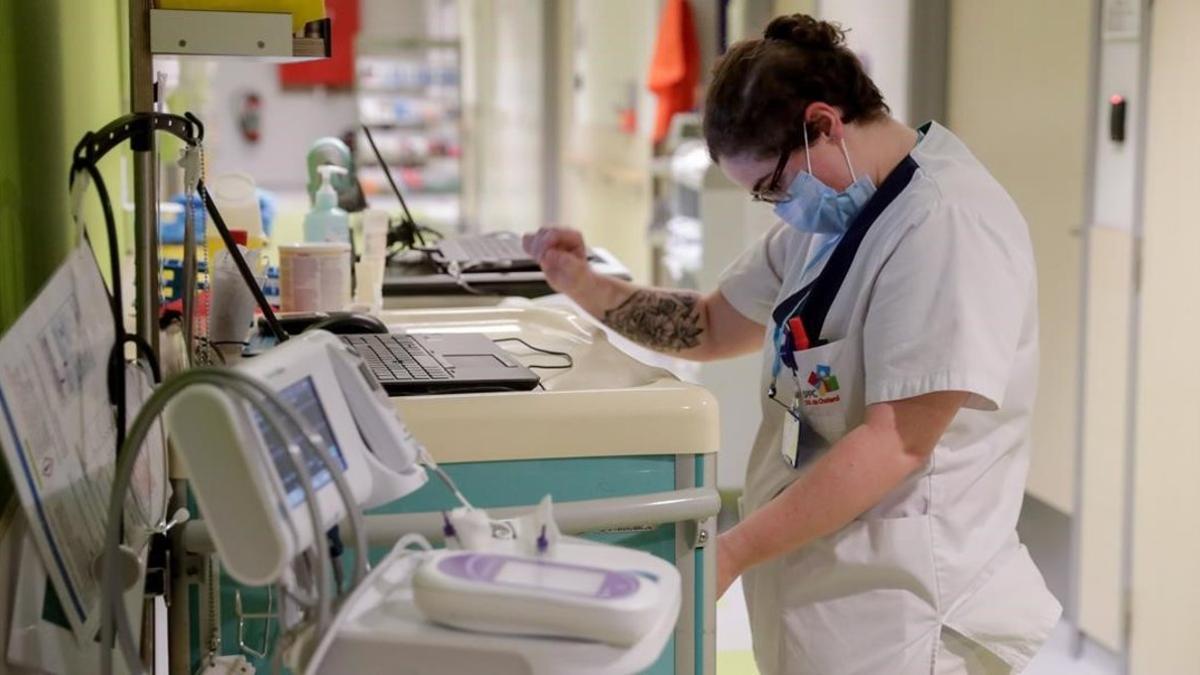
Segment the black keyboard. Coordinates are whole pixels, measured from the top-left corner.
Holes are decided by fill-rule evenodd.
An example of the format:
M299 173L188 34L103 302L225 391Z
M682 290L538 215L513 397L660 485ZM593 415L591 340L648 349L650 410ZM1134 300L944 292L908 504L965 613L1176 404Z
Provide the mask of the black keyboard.
M338 336L357 351L372 374L385 386L390 382L408 382L452 379L453 375L445 364L427 350L413 336L398 334L352 334Z

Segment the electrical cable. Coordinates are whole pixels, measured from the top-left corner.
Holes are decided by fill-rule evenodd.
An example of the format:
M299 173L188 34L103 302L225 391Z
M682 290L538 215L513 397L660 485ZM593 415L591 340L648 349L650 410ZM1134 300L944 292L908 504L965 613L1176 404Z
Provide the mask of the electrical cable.
M197 191L200 195L211 218L214 226L223 240L226 249L251 293L266 322L280 343L284 342L290 338L283 328L239 249L217 208L204 182L200 180L197 185Z
M128 619L119 603L120 594L116 572L116 552L120 547L119 527L113 525L120 522L124 505L124 494L128 491L134 467L146 434L171 399L184 389L195 384L210 384L237 395L259 411L277 436L286 439L284 419L299 431L306 451L320 458L335 479L341 472L322 443L314 443L304 421L270 388L245 374L230 370L203 368L182 373L163 384L151 395L135 419L117 462L110 496L102 580L102 644L111 644L115 631L128 667L133 673L141 672L141 666L128 624ZM321 569L317 576L318 606L317 630L324 630L329 622L330 601L327 584L330 574L329 551L324 545L319 515L309 473L300 449L290 441L288 456L301 480L314 530L314 540ZM112 674L112 650L102 650L102 674ZM353 527L362 516L355 502L346 503L347 511L358 516L350 519Z
M125 438L128 413L128 395L125 368L124 348L126 344L133 343L138 354L148 364L155 384L161 383L162 377L158 355L152 347L142 336L126 332L123 319L123 288L119 258L119 245L111 199L104 180L93 161L76 165L69 182L73 185L76 172L81 170L86 173L94 186L101 204L105 225L112 290L110 296L114 335L114 344L109 353L108 370L108 385L110 400L114 407L115 451L119 453ZM160 505L161 513L160 522L152 524L144 511L138 514L144 528L151 531L162 528L167 517L166 508L167 491L163 490L164 503ZM165 436L162 440L164 468L167 463L167 446ZM141 506L135 499L135 504L141 512Z
M318 544L318 555L322 563L322 570L317 580L319 601L318 608L319 612L324 609L325 622L328 622L328 613L331 609L331 604L328 594L326 577L328 573L328 558L319 554L324 551L324 547L319 545L321 541L321 536L319 520L313 519L315 540ZM296 459L299 453L293 444L289 444L289 450L286 454L301 478L301 485L305 492L306 502L309 508L311 518L316 518L315 495L311 486L311 476L303 462ZM279 438L287 438L282 434L283 426L274 412L263 408L258 408ZM238 382L235 376L233 382L229 382L224 385L234 390L243 398L252 405L258 405L253 395L254 391L243 390L243 384ZM118 637L129 635L130 630L122 608L112 607L118 618ZM127 649L122 639L124 655L127 661L127 666L132 667L129 662L130 653ZM217 371L223 375L231 375L234 371ZM106 592L111 591L110 587L106 584L105 588ZM105 614L106 623L109 615ZM318 625L325 623L318 620ZM133 653L136 659L136 649ZM294 424L298 420L292 420ZM264 397L269 400L270 396Z
M335 589L340 595L345 589L344 585L345 581L344 576L344 572L339 561L340 555L332 556L333 563L331 566L333 574Z
M394 562L409 556L420 553L409 550L409 546L416 545L424 552L432 551L432 545L421 534L411 533L403 536L394 544L391 550L362 584L358 585L340 607L328 629L321 635L319 641L311 654L307 665L304 670L304 675L316 675L325 656L336 637L338 630L350 615L357 601L373 587L378 577L387 571Z
M467 282L463 276L463 272L457 261L451 261L447 263L440 263L432 257L432 255L427 254L430 261L441 268L443 272L450 276L455 283L457 285L469 294L480 296L490 296L495 294L477 289L473 287Z
M158 357L152 346L140 335L126 333L122 342L134 344L139 354L148 362L153 378L154 384L160 384L162 381L162 375Z
M278 403L276 394L257 381L235 371L198 369L180 375L161 387L153 394L135 420L126 446L122 450L114 476L113 489L110 495L109 513L102 578L102 644L111 644L114 616L116 620L117 637L128 668L134 673L140 672L140 661L124 609L120 604L120 593L115 573L115 551L120 548L120 528L112 525L120 522L124 501L122 497L128 489L134 467L146 433L170 400L184 388L194 383L205 383L220 386L223 390L232 391L259 410L279 438L287 438L276 412L259 406L255 394L263 396L265 400ZM322 569L318 578L318 626L327 625L331 606L327 585L329 570L328 551L321 544L322 534L310 475L303 461L297 459L299 452L293 443L289 443L287 456L300 477L314 531L314 539ZM111 650L102 650L102 675L112 675ZM299 418L282 404L278 406L298 429L305 428ZM319 456L324 449L312 444L308 436L302 432L301 437Z
M552 350L535 346L526 341L522 338L517 337L493 338L494 343L517 342L534 351L545 354L564 357L573 363L573 358L568 352Z
M170 491L164 488L162 491L161 500L157 506L159 515L156 521L147 513L141 502L136 496L130 501L137 512L143 531L149 535L164 533L177 523L173 520L178 514L169 514ZM138 345L138 350L148 355L145 360L136 362L140 364L148 361L152 380L156 386L161 380L161 375L157 366L157 359L152 348L141 337L131 334L126 334L125 341ZM165 428L159 425L159 445L161 452L160 459L163 470L167 470L169 462L168 440ZM186 520L191 516L184 516L179 522ZM186 514L186 509L182 509Z
M342 555L344 551L344 545L341 539L339 527L335 525L326 532L326 537L330 550L331 559L334 561L333 570L335 582L335 587L340 595L344 590L344 574L340 563Z
M434 473L452 493L464 508L473 510L474 508L457 486L453 479L438 465L426 448L422 445L419 449L419 461Z
M360 126L375 156L386 177L393 192L398 199L404 215L395 235L389 230L389 238L400 243L407 248L415 248L414 244L419 243L421 247L427 246L421 231L429 231L429 229L417 224L408 208L407 204L392 175L387 163L380 152L374 140L373 135L369 127L364 124Z
M271 672L279 675L282 671L282 655L293 633L289 630L283 630L284 621L287 615L285 604L289 595L288 591L282 582L275 582L275 586L279 601L276 619L280 626L280 635L272 652L271 667Z
M197 280L197 264L195 222L193 199L193 180L198 180L198 176L192 176L193 170L198 168L190 165L191 153L197 151L194 146L185 149L180 165L184 167L185 179L184 206L184 244L182 296L184 350L187 366L195 364L195 324L194 320Z
M439 241L445 239L445 235L436 229L421 225L416 225L418 233L423 233L431 235L435 241ZM422 238L422 245L424 245L424 241Z
M307 597L299 594L293 589L284 587L282 591L284 595L303 607L312 609L316 607L317 601L315 597Z
M127 404L124 370L124 337L126 333L123 318L123 303L118 241L115 218L109 194L102 176L93 162L87 162L80 170L77 166L72 172L70 182L73 186L75 171L82 170L86 173L95 187L102 209L108 246L111 285L110 302L114 334L114 343L110 350L106 368L107 386L110 402L114 406L116 435L115 448L119 449L123 443L126 431Z
M106 236L108 240L109 249L108 254L112 287L111 294L111 309L115 325L119 334L125 333L122 316L123 304L119 254L119 248L114 214L109 194L102 176L93 163L87 163L83 168L95 186L101 205L104 216Z
M316 450L315 454L328 472L344 506L356 552L354 580L355 584L360 583L369 571L369 550L366 537L366 527L361 510L354 499L353 493L340 468L325 447L323 440L310 430L306 430L307 422L301 418L268 388L265 389L273 394L264 398L267 403L274 406L300 433L308 447L309 452ZM313 545L318 545L321 539L319 536ZM257 381L247 377L251 381Z
M125 344L132 342L141 356L147 357L155 383L162 380L157 354L143 338L125 333L123 315L124 308L115 218L106 185L96 166L96 160L110 149L117 132L107 133L109 146L104 148L95 140L101 136L88 132L77 147L68 182L72 189L72 209L76 221L82 224L78 209L86 183L75 190L76 175L82 171L95 183L105 220L112 288L110 299L114 335L107 365L108 393L114 409L117 454L106 535L102 613L103 645L112 645L114 615L120 628L116 637L128 666L137 672L141 666L118 589L115 593L115 553L124 537L122 513L124 499L146 435L170 397L161 387L151 395L135 421L137 435L127 433L127 389L124 352ZM352 521L364 562L366 551L361 516L338 467L295 414L277 399L265 386L257 385L258 395L277 408L282 415L276 415L254 398L255 382L243 376L243 385L233 387L241 397L260 410L283 439L279 417L287 418L299 431L304 444L318 457L332 476ZM202 182L197 182L217 227L272 327L278 330L278 324L235 245ZM289 456L302 480L314 525L319 530L311 478L293 441L289 443ZM198 136L192 137L191 127L185 125L185 136L175 131L174 121L166 120L166 128L185 140L192 149L203 139L203 125L189 113L186 120L198 130ZM319 556L324 564L318 590L321 597L319 627L327 622L330 602L325 586L328 564L326 556ZM102 661L103 672L111 673L112 651L106 647ZM194 241L189 198L185 239ZM139 123L148 120L153 132L161 116L136 119ZM320 532L313 537L319 552L328 553L321 544ZM123 124L127 133L131 123L118 121L113 124ZM276 330L279 341L287 340L287 336ZM174 393L192 381L185 379ZM187 347L191 357L190 338ZM137 439L130 444L130 435ZM205 379L202 373L196 381Z
M83 171L94 185L103 213L108 250L111 288L110 301L114 338L109 354L106 374L108 394L114 409L114 451L118 456L125 441L128 410L128 389L126 380L124 348L127 343L133 343L138 353L149 363L153 379L156 384L161 382L161 371L157 354L143 337L125 332L123 316L123 288L119 258L119 244L111 199L104 180L93 161L74 164L68 183L73 189L77 172ZM152 531L163 527L163 520L153 524L136 498L134 502L143 528ZM167 493L164 489L160 519L167 519ZM167 464L167 445L164 437L162 443L164 469ZM75 202L72 208L78 208L79 202ZM81 200L82 193L74 196ZM86 185L81 185L81 190L86 189ZM118 527L124 530L122 522Z
M508 342L516 342L535 352L548 355L561 357L566 359L566 363L561 365L553 365L527 364L526 367L533 369L563 370L574 368L574 361L572 356L566 352L545 349L532 345L521 338L515 337L502 338L494 339L493 342L498 344Z
M154 380L161 383L161 373L156 354L142 337L127 334L124 329L118 246L114 216L106 186L93 161L80 162L79 149L69 182L73 187L76 171L84 170L96 185L104 213L113 286L111 305L115 334L108 364L109 393L116 410L117 459L111 493L103 563L102 644L109 645L117 638L128 668L137 673L141 665L117 586L115 556L123 538L122 515L126 493L146 435L171 398L188 385L203 382L225 386L260 412L280 438L285 438L281 417L298 430L305 449L318 457L332 477L347 511L358 549L355 573L356 583L367 575L367 550L362 515L340 470L317 437L308 430L304 422L269 389L250 378L232 371L192 371L157 389L145 403L130 430L126 432L126 392L124 366L124 345L132 341L139 353L148 358ZM329 619L330 601L327 585L330 572L329 552L323 544L315 495L301 449L290 439L287 453L301 479L314 529L314 541L322 567L316 581L318 596L318 630L324 630ZM216 226L265 318L280 342L288 340L240 253L202 181L197 181L197 188ZM102 672L108 675L112 670L112 651L103 649ZM193 235L189 202L185 221L185 239ZM80 145L88 147L93 135L88 134ZM199 121L189 115L189 120L198 125Z
M281 413L290 418L294 425L301 433L311 448L318 448L319 452L315 453L322 462L326 470L330 475L345 509L356 551L354 574L354 584L360 583L369 571L369 550L366 537L366 527L363 515L354 498L353 493L340 468L336 464L326 448L320 436L307 429L307 423L277 398L267 397L267 402L277 407Z
M124 345L128 343L134 344L140 356L148 362L156 385L161 382L162 376L157 354L145 339L140 336L126 332L123 317L123 288L119 257L119 245L113 208L105 180L92 161L74 166L68 183L73 186L77 172L84 171L94 185L103 213L107 243L111 285L110 302L114 334L114 344L110 351L107 366L107 384L110 400L114 408L115 448L118 453L126 437L127 407L127 391L125 375Z

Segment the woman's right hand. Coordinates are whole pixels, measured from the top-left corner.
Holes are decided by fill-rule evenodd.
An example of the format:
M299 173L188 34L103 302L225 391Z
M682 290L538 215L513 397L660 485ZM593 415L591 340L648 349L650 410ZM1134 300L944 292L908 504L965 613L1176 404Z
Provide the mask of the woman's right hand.
M551 288L557 292L572 296L586 288L593 273L587 261L587 251L582 233L574 229L555 227L543 227L535 233L523 235L523 247L530 256L538 262Z

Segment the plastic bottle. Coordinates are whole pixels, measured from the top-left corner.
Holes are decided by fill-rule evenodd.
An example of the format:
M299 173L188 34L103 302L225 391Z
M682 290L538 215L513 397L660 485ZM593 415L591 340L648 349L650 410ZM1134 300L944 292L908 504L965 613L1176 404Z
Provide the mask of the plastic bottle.
M209 183L209 191L229 231L240 230L247 232L247 242L243 245L252 250L260 250L265 243L257 191L254 179L249 174L238 172L231 172L214 177ZM207 259L210 265L215 263L218 251L224 249L224 243L213 223L206 223Z
M356 275L355 304L372 313L378 313L382 308L382 283L386 264L387 242L389 219L385 212L373 209L364 212L362 222L363 252L355 268Z
M305 241L311 243L350 243L349 217L347 212L338 207L338 195L331 182L331 176L336 173L347 174L346 168L333 165L324 165L316 168L322 178L322 183L315 196L313 208L306 217L304 223Z
M253 320L256 305L254 297L240 273L229 251L223 248L217 254L214 263L211 286L212 290L208 330L210 342L223 354L226 363L236 362L239 358ZM255 275L261 287L262 281L258 271L258 252L247 248L247 232L240 230L230 230L239 251Z

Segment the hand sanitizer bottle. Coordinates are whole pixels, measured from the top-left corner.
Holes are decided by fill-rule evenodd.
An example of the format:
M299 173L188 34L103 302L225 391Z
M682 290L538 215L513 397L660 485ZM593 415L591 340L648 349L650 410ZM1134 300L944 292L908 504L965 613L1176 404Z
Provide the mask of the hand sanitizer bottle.
M316 168L322 177L322 183L315 195L313 208L306 217L304 223L305 241L312 243L327 242L350 243L349 215L338 207L338 196L330 181L333 173L347 174L346 168L333 165L323 165Z

